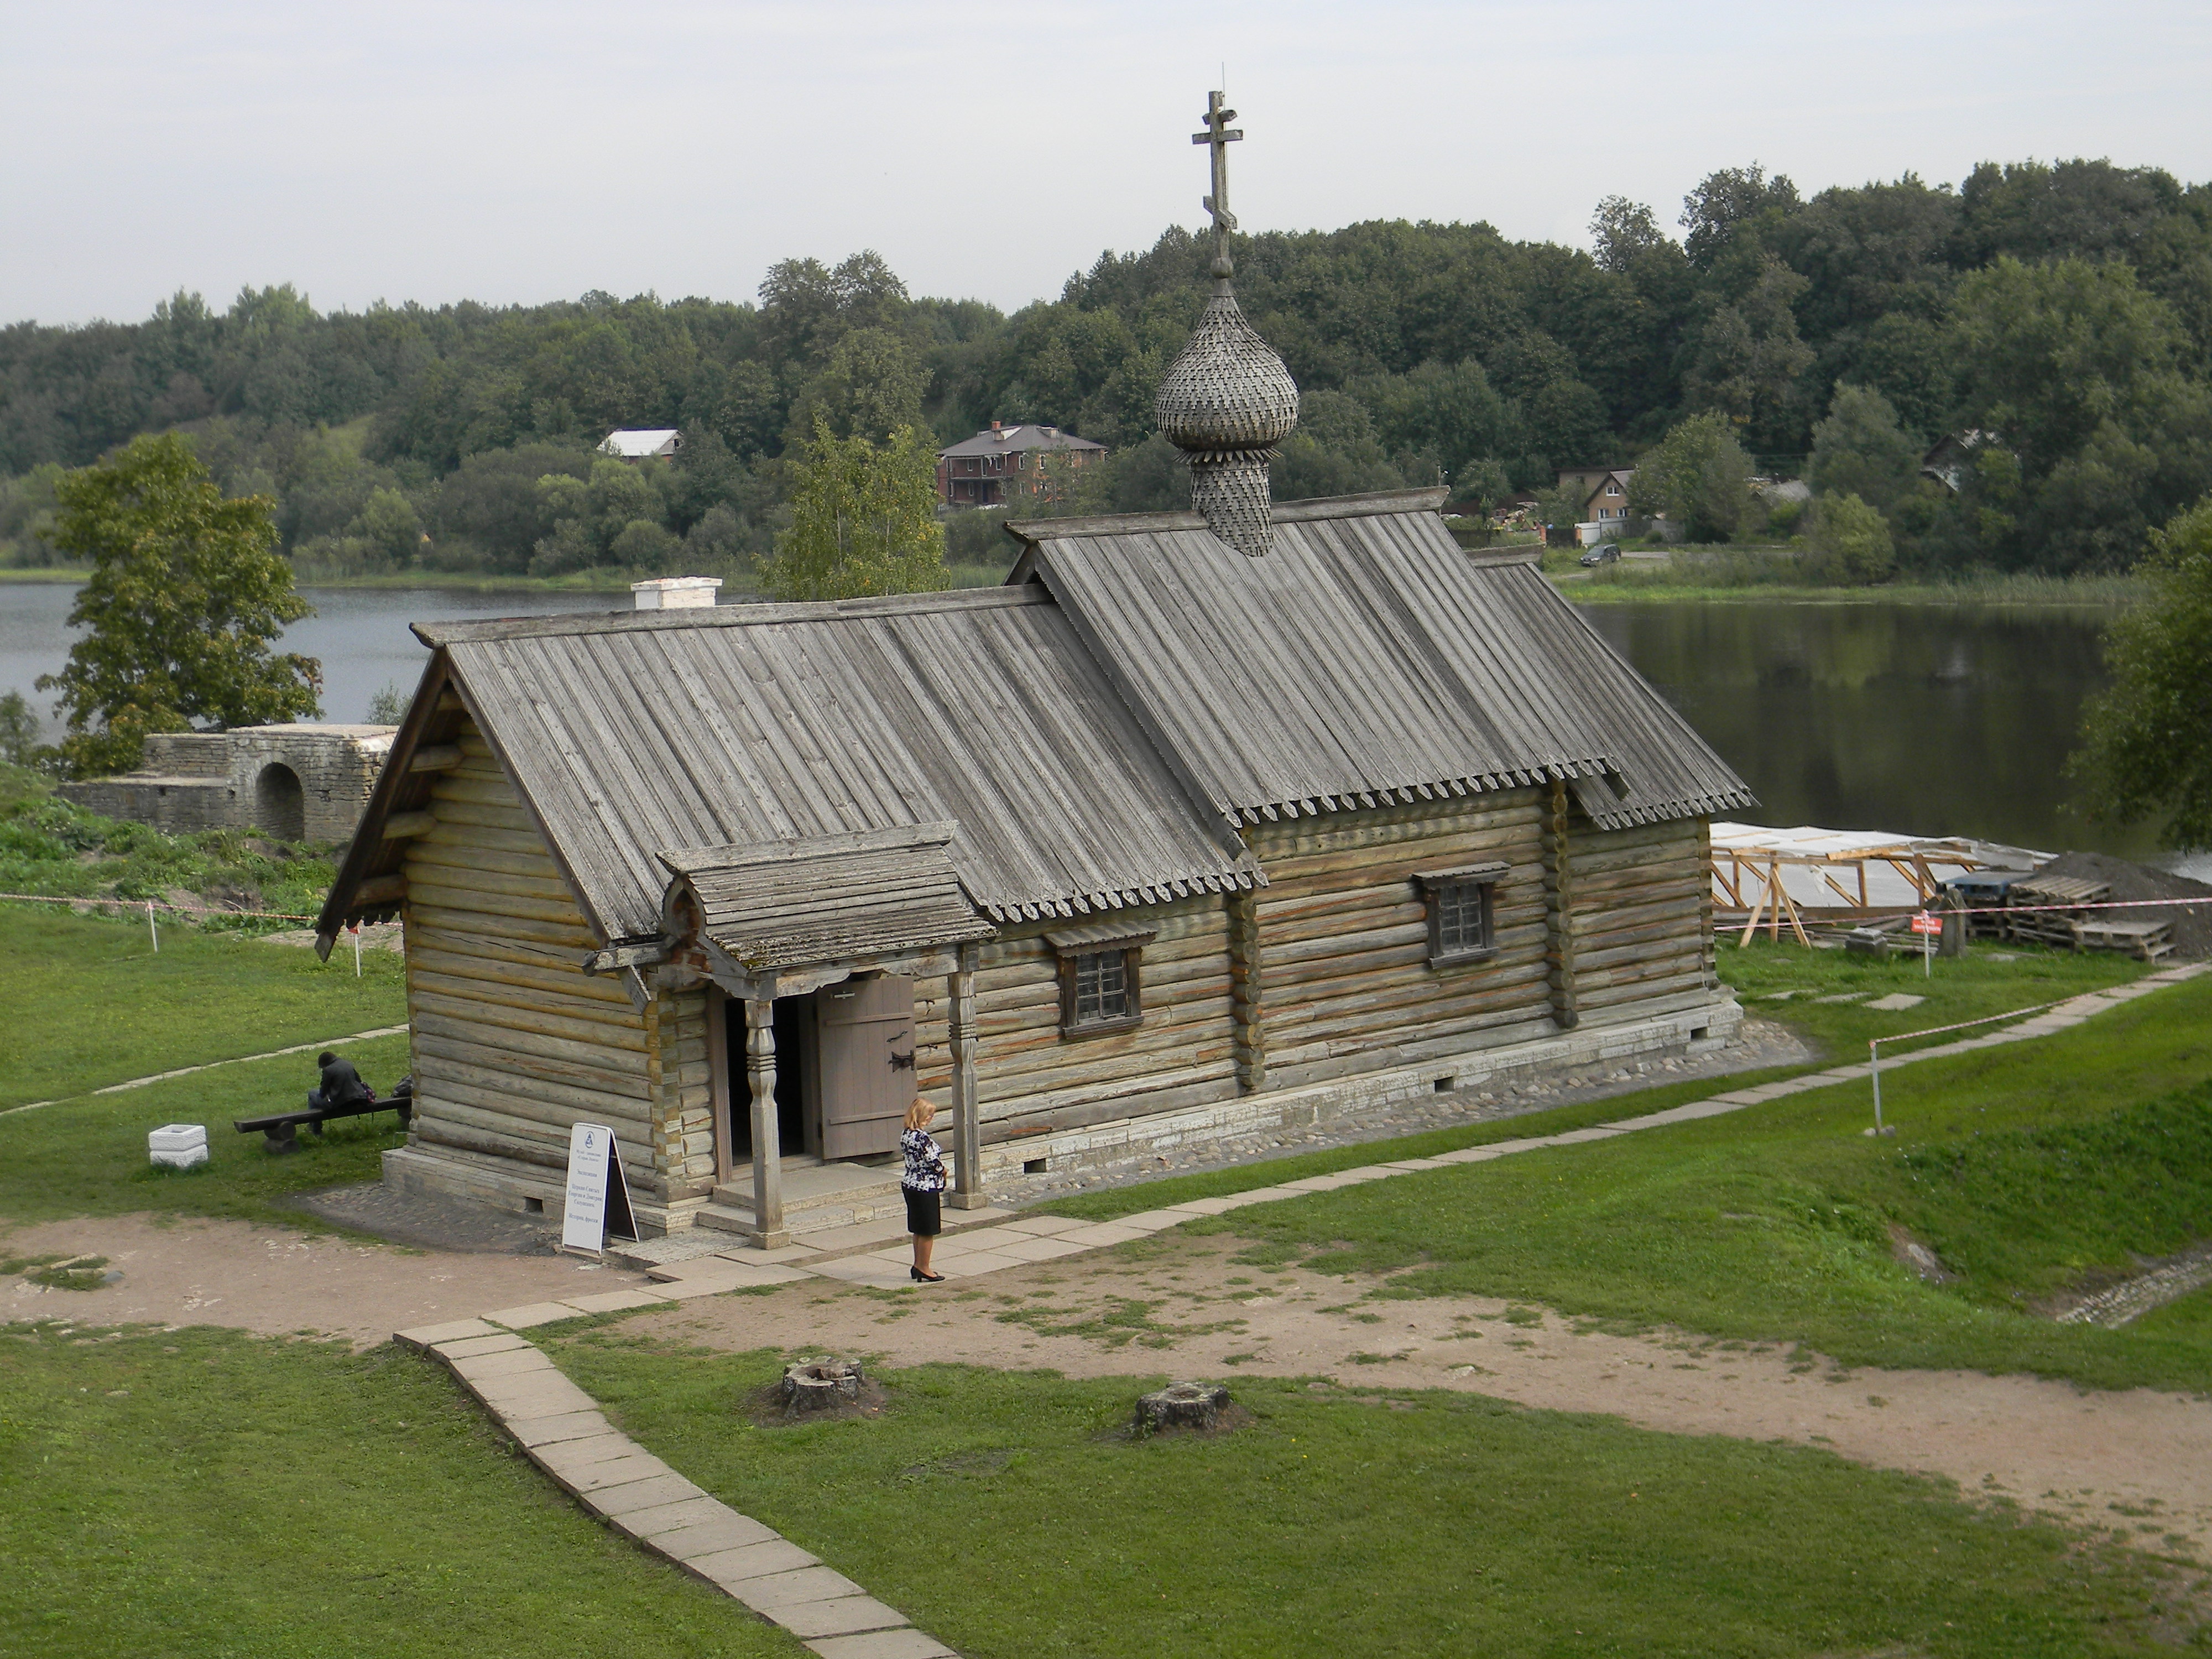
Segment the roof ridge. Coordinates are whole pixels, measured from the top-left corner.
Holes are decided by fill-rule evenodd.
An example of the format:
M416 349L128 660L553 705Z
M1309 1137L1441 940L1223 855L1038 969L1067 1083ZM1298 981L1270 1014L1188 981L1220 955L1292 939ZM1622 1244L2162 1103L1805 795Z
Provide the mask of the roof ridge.
M1039 587L995 586L814 602L756 602L640 611L633 611L413 623L410 629L423 643L434 647L457 643L594 634L768 625L1009 607L1053 603L1049 595Z
M1033 546L1037 542L1208 528L1207 520L1195 511L1005 521L1007 532ZM1278 524L1433 511L1440 507L1449 495L1447 488L1437 486L1274 503L1271 508L1272 521Z

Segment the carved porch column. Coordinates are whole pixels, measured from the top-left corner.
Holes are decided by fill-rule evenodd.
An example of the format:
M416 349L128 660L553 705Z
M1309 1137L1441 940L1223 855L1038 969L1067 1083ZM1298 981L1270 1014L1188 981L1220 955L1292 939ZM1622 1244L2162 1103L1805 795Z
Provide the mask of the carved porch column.
M1547 962L1550 1005L1554 1023L1564 1030L1579 1024L1573 931L1573 874L1568 830L1570 805L1566 783L1554 780L1542 810L1541 842L1547 925Z
M1267 1048L1262 1013L1262 981L1256 891L1247 890L1230 893L1226 898L1229 928L1228 949L1231 989L1232 1058L1240 1087L1245 1092L1258 1092L1267 1087Z
M957 969L948 976L950 1046L951 1053L951 1108L953 1121L954 1186L946 1200L955 1209L974 1209L988 1204L981 1167L981 1139L975 1068L976 1036L974 982L979 952L973 944L957 946Z
M791 1241L785 1226L781 1187L780 1124L775 1094L776 1072L774 1030L774 1000L767 998L746 999L745 1067L750 1091L754 1219L757 1242L761 1249L776 1249Z

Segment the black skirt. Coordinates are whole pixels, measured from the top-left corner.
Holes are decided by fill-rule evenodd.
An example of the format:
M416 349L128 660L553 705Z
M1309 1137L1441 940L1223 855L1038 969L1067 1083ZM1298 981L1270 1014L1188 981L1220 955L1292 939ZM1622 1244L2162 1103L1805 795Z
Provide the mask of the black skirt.
M902 1187L908 1216L908 1231L911 1236L936 1237L941 1231L941 1196L939 1193L921 1191L908 1187Z

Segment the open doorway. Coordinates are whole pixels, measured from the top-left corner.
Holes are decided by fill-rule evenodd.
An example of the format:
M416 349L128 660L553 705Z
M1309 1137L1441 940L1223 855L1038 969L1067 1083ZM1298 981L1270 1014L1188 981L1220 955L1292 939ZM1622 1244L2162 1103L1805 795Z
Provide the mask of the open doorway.
M272 763L261 769L255 787L255 826L273 838L296 842L306 839L304 787L296 773L283 763Z
M819 1153L818 1063L813 999L810 996L777 999L773 1006L780 1156L788 1158ZM745 1065L745 1002L734 998L723 999L728 1078L729 1128L733 1164L750 1159L753 1150L750 1084Z
M778 998L773 1005L780 1157L787 1159L811 1157L831 1162L875 1162L896 1158L902 1116L914 1098L915 1071L915 988L911 978L872 974L836 982L808 995ZM745 1003L733 998L722 1001L730 1163L732 1172L753 1156L750 1099L745 1066Z

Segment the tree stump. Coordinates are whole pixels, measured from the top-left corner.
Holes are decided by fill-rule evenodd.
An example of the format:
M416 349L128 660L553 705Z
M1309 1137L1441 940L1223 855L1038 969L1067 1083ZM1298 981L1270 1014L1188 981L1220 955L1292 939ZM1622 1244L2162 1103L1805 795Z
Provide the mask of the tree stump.
M1150 1434L1170 1429L1210 1431L1218 1426L1223 1413L1231 1404L1231 1395L1224 1386L1181 1381L1138 1400L1135 1410L1135 1428L1139 1434Z
M795 1415L857 1404L865 1379L862 1368L858 1362L824 1358L803 1361L787 1369L778 1390L787 1413Z

